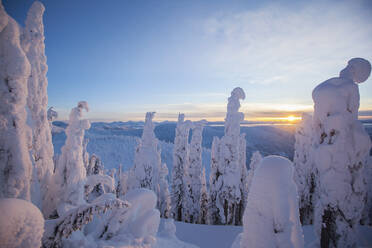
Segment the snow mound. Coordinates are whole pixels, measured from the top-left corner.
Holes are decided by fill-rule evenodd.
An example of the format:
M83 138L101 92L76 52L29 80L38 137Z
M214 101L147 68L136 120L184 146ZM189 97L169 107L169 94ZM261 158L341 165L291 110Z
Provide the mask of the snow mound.
M9 198L0 199L0 210L1 214L0 223L0 247L4 248L29 247L41 247L41 240L44 230L44 219L39 209L31 203L25 200Z
M244 213L243 224L244 226L240 244L241 247L304 247L303 233L299 219L298 200L296 184L293 180L293 167L292 162L283 157L271 155L263 159L255 172L248 198L247 205Z

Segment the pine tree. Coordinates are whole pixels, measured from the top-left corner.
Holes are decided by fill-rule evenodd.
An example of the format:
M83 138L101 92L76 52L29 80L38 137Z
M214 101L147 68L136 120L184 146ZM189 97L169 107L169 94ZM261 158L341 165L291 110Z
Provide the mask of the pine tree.
M366 187L364 177L364 168L366 164L371 146L371 141L362 124L358 121L359 95L358 83L364 82L369 76L371 69L370 63L366 60L359 58L349 60L347 67L341 71L339 77L332 78L318 85L313 91L312 95L314 102L314 141L312 155L317 172L316 183L317 203L314 214L314 226L320 240L321 247L356 247L356 227L359 223L366 199Z
M190 223L198 223L200 217L201 203L202 177L202 134L205 121L201 121L193 124L191 142L189 146L189 160L185 167L185 171L183 179L185 186L185 196L183 200L183 209L186 209L183 213L183 221Z
M0 161L0 198L18 198L26 200L30 200L30 183L32 172L32 165L29 154L28 146L31 144L27 141L31 139L31 131L29 127L26 123L27 113L26 115L27 87L27 81L30 75L30 64L20 44L20 32L18 24L6 13L0 1L0 56L1 60L0 67Z
M31 72L28 81L28 87L27 104L29 111L30 120L32 120L32 145L31 152L36 172L35 175L37 177L32 180L32 186L34 189L31 196L32 202L42 209L45 216L49 215L54 207L54 200L49 197L53 194L47 192L50 188L49 183L51 183L54 169L53 156L54 151L52 141L51 129L47 117L47 108L48 100L47 91L48 81L46 75L48 68L46 62L44 38L43 14L45 9L42 3L35 1L32 5L28 12L21 42L23 48L31 66Z
M313 132L312 123L312 116L307 114L303 114L301 123L299 123L295 133L295 145L294 164L295 170L294 177L297 187L299 195L300 205L300 220L303 225L308 225L313 223L313 213L315 204L314 202L315 180L314 167L313 162L311 157L312 141Z
M211 199L212 209L214 208L211 213L214 219L214 223L239 225L242 223L241 216L244 210L246 189L246 168L244 155L245 149L243 139L245 138L240 133L240 123L244 118L244 114L239 111L241 99L245 99L245 93L241 88L237 87L231 92L231 96L228 98L227 113L225 120L225 134L218 143L218 148L212 148L212 153L218 151L218 155L213 153L212 158L212 166L212 173L219 173L211 175ZM216 209L218 213L216 216Z
M174 219L178 221L182 221L184 216L185 209L184 208L183 202L185 195L184 173L188 162L188 143L189 133L191 126L191 121L184 121L184 114L179 114L175 137L173 155L173 161L171 190L171 194L172 214Z
M69 123L66 129L66 136L67 136L65 144L61 150L61 155L59 158L56 170L57 174L56 179L60 180L59 184L60 188L60 193L62 197L59 202L64 205L59 208L59 215L69 208L68 206L78 206L85 203L84 196L84 188L86 176L86 169L83 160L83 142L85 130L90 128L90 124L88 120L81 120L84 108L88 112L88 104L84 101L80 101L76 107L72 109L69 118Z

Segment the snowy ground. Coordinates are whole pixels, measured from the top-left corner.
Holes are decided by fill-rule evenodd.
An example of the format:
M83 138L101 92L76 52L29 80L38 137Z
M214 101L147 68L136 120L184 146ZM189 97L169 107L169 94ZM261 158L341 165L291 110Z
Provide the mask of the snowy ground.
M242 226L213 226L207 225L191 224L180 222L175 222L177 230L176 235L179 239L188 243L194 244L202 248L229 248L232 244L236 237L242 230ZM358 229L358 247L362 247L364 248L368 247L372 248L372 228L360 226ZM316 238L314 231L313 226L303 226L304 235L305 243L305 247L311 248L312 244Z

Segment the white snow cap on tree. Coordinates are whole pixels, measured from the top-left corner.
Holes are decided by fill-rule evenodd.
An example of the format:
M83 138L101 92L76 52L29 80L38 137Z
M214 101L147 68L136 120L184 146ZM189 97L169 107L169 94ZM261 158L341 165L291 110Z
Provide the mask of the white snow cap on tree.
M247 175L245 161L245 140L244 135L240 135L240 123L244 118L244 114L239 112L240 104L240 100L245 99L245 93L239 86L231 92L231 96L228 98L227 111L225 122L225 134L217 144L217 139L212 143L219 148L213 148L212 155L212 173L220 173L217 175L211 175L211 180L210 184L213 191L210 192L211 198L212 209L218 209L218 215L214 214L215 210L211 210L215 222L223 224L232 224L237 225L241 224L241 218L243 214L245 204L246 186L246 177ZM214 153L218 150L218 155Z
M293 179L293 167L292 162L283 157L273 155L263 158L255 172L252 184L249 192L247 205L244 213L243 224L243 234L241 238L240 247L244 248L253 247L260 247L264 248L269 247L280 247L284 248L291 247L304 247L304 242L303 233L299 219L297 192L296 185Z
M20 45L20 32L18 24L12 18L7 15L0 1L0 56L1 60L0 67L0 173L0 197L21 198L26 200L30 200L30 183L32 172L32 164L30 159L28 145L31 138L31 131L26 123L27 113L26 115L27 85L27 80L30 74L30 64Z
M295 142L294 165L295 170L294 175L294 179L296 183L299 195L300 205L300 218L303 225L312 224L313 220L314 199L315 183L315 171L313 161L313 159L311 155L313 139L313 129L312 116L308 114L304 113L302 116L302 121L298 125L295 132Z
M312 155L317 171L317 205L315 211L315 229L319 237L322 246L339 247L352 247L356 245L356 226L360 221L365 202L366 188L364 177L364 168L366 164L371 146L371 141L362 124L358 121L359 97L358 85L354 82L364 82L370 73L370 64L367 60L356 58L349 61L348 66L340 72L340 77L332 78L320 84L313 90L314 110L314 150Z
M87 120L81 120L84 109L88 111L88 104L84 101L80 101L78 106L72 109L69 118L69 123L66 129L66 143L62 148L57 167L57 177L61 180L60 185L62 192L62 202L70 205L77 206L85 203L84 196L84 186L86 178L86 171L83 160L83 142L85 130L90 128L90 122Z
M44 219L39 209L30 202L18 199L9 198L0 199L0 210L1 214L0 223L0 247L12 248L35 247L41 247L41 241L44 231Z
M185 212L184 206L185 188L184 176L185 170L189 161L189 148L188 144L189 132L192 125L191 121L184 121L184 114L179 114L178 119L175 136L173 154L173 163L171 184L171 188L172 196L171 194L172 210L173 218L178 221L183 221Z

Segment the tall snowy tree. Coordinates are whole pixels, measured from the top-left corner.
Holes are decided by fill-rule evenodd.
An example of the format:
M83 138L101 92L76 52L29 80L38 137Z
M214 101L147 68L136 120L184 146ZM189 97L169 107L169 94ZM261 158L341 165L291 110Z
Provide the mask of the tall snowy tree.
M245 155L245 142L243 142L244 136L240 134L240 123L244 118L244 114L239 112L240 104L240 100L245 99L245 93L241 88L237 87L231 92L231 96L228 98L227 113L225 120L225 134L218 143L219 148L217 148L218 154L213 154L212 157L212 164L216 162L216 165L212 165L212 173L218 173L211 176L211 203L216 205L211 207L213 208L217 207L218 215L215 215L212 210L212 215L218 219L215 219L215 223L239 225L242 223L241 217L244 211L246 187L246 174L247 176L245 161L245 159L241 157ZM214 140L213 145L217 145L217 140ZM212 153L214 153L216 148L212 148Z
M303 231L300 225L296 184L293 180L293 165L288 159L278 156L266 156L261 162L255 172L249 193L248 200L243 220L243 232L240 244L240 248L257 247L271 247L288 248L286 247L300 248L304 247Z
M188 147L188 142L189 134L192 123L189 121L184 121L184 114L179 114L178 119L175 136L173 154L173 163L171 185L171 194L172 214L174 219L178 221L182 221L184 215L183 202L185 195L185 187L184 178L185 168L187 167L189 150Z
M162 205L162 201L169 201L164 194L166 192L161 192L168 189L167 181L163 179L167 176L163 174L166 172L162 166L161 157L161 149L155 136L154 129L155 126L152 120L154 118L155 112L147 112L142 136L140 143L136 149L134 161L134 165L131 170L131 177L130 189L139 188L146 188L154 191L158 198L157 206L159 210ZM168 213L161 212L162 217ZM169 211L167 209L163 207L163 211Z
M191 142L189 148L189 160L185 167L185 171L183 180L185 185L185 195L183 201L183 209L185 210L183 213L183 221L190 223L198 223L200 216L201 204L202 176L202 171L203 167L202 162L202 134L205 123L205 121L202 121L193 123L192 132Z
M213 137L211 152L211 169L209 181L210 186L209 191L209 200L208 219L211 224L222 224L220 220L219 210L217 206L217 198L218 190L219 190L221 186L221 182L220 177L222 175L222 171L220 167L219 166L218 160L218 156L220 152L220 146L219 148L220 139L217 137Z
M86 174L87 176L96 175L104 175L104 167L101 160L97 155L93 154L92 154L89 159L88 167L86 169ZM98 184L93 186L95 187L90 192L86 192L86 201L91 202L96 198L101 195L105 193L104 185L101 183ZM84 159L84 154L83 157Z
M31 66L31 72L28 81L28 89L27 104L32 125L32 145L31 152L33 159L36 172L36 178L32 180L34 189L31 197L33 202L42 209L44 215L48 216L53 206L49 206L52 200L48 196L49 185L51 182L54 168L53 155L54 151L52 141L51 131L47 116L47 108L48 100L47 91L48 81L46 75L48 68L45 53L43 16L45 8L42 3L35 1L28 12L21 42L23 48Z
M200 224L209 224L208 214L209 204L209 195L207 190L206 179L205 167L203 167L202 170L201 180L201 184L200 195L201 193L200 200L200 205L199 220L198 220Z
M311 155L313 133L312 120L312 116L305 113L302 116L302 121L298 125L295 132L295 142L294 165L295 169L294 176L295 183L296 182L299 195L300 204L300 220L303 225L308 225L313 223L314 200L315 184L315 180L314 167Z
M159 192L158 199L159 197L158 204L159 210L162 218L167 218L171 217L171 201L169 189L168 179L166 178L168 175L168 169L167 164L163 163L161 168L159 180Z
M56 179L60 180L59 184L62 197L60 203L61 203L58 210L58 214L61 215L70 208L78 206L85 203L84 196L84 189L86 177L86 169L83 160L83 142L85 130L90 129L90 122L87 120L81 120L84 108L88 112L88 104L84 101L80 101L77 106L71 110L69 117L69 122L66 131L66 136L67 136L65 144L61 150L61 155L59 158L57 166L57 175Z
M28 149L29 141L31 138L31 131L26 122L27 115L26 111L27 91L27 81L30 75L30 64L20 44L20 32L18 24L9 16L7 15L0 0L0 56L1 60L0 65L0 172L0 198L18 198L30 200L30 183L32 172L32 165Z
M314 227L320 239L320 247L356 247L356 227L360 220L366 197L366 187L364 177L364 168L366 164L371 146L371 141L363 126L358 120L358 113L360 96L357 83L364 82L370 76L371 66L367 59L355 58L349 61L347 67L341 71L339 77L332 78L318 85L313 91L312 95L314 102L314 150L312 155L317 171L316 193L318 197L314 217Z
M258 167L258 166L263 158L259 151L255 151L252 155L251 157L251 161L249 166L249 170L247 176L247 194L249 194L249 192L252 182L254 175L255 172Z

